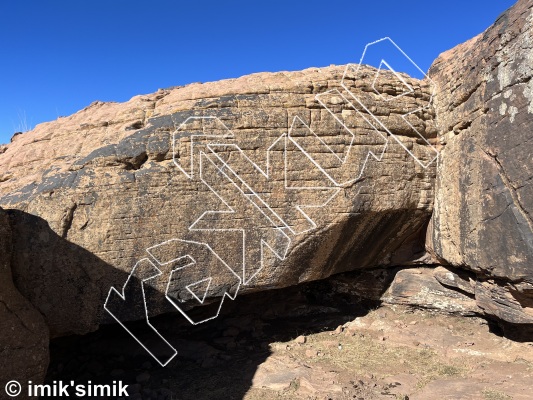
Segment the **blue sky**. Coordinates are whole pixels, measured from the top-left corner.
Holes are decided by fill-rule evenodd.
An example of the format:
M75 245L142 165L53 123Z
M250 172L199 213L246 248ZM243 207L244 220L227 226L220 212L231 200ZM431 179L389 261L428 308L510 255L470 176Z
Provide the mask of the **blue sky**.
M7 143L15 131L74 113L94 101L125 101L137 94L150 93L162 88L194 82L204 82L240 76L254 72L293 70L359 61L365 44L386 36L391 37L425 72L438 54L480 33L496 20L497 16L513 4L515 0L449 0L440 2L407 0L358 1L354 0L320 1L260 0L236 1L102 0L13 0L0 2L0 143Z

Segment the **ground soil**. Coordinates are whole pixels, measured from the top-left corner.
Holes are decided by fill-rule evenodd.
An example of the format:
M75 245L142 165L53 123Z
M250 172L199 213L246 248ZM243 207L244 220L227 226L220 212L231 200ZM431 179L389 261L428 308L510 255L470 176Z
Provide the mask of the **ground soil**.
M184 324L179 315L167 315L154 320L154 326L178 349L179 355L165 367L161 367L119 326L107 326L92 334L55 339L51 345L51 361L47 381L110 382L117 379L129 384L130 399L222 399L333 399L399 399L422 400L435 399L524 400L533 398L533 343L513 341L503 336L496 326L483 318L448 315L400 306L388 306L365 302L334 293L323 282L307 286L246 296L224 305L225 312L215 320L198 326ZM142 331L142 321L135 324Z

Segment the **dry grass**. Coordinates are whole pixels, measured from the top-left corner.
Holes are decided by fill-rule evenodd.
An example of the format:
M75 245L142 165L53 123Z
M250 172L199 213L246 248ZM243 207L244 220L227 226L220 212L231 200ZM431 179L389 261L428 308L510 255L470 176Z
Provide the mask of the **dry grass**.
M324 346L324 343L331 343L333 338L327 333L319 333L308 337L307 343L303 346L295 348L291 353L310 364L316 363L333 365L340 369L352 371L357 375L363 375L378 371L385 375L394 375L404 371L416 374L424 382L422 386L439 377L446 376L463 376L468 370L462 365L442 362L434 351L424 348L419 349L403 346L396 346L378 342L374 339L357 335L349 337L341 336L336 339L343 345L340 351L337 346ZM305 351L309 349L319 351L322 355L309 359L305 355Z
M513 398L512 397L496 390L490 389L484 389L482 393L484 397L484 399L489 400L510 400Z

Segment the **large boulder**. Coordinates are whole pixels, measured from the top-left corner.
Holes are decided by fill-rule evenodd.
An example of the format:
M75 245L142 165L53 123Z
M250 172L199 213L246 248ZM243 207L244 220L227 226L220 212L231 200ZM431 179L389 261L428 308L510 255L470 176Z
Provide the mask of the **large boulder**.
M288 73L263 73L224 81L174 88L135 98L123 104L97 102L76 114L37 126L33 131L15 137L0 156L0 204L12 210L15 250L12 268L18 288L45 317L52 336L88 332L110 318L103 310L104 302L116 311L119 321L145 318L144 303L150 315L177 309L194 323L207 318L189 315L189 308L200 303L212 303L234 294L288 286L349 270L400 264L424 256L423 235L432 211L435 149L429 144L437 137L430 102L432 89L427 82L374 69L332 66ZM127 282L127 297L137 296L136 305L120 310L122 287ZM130 275L144 282L145 290L135 290ZM413 89L405 94L405 82ZM118 290L107 296L112 285Z
M11 272L12 238L8 215L0 207L0 355L0 398L8 398L4 390L7 383L13 380L20 382L23 386L24 391L19 398L27 398L25 391L25 383L31 380L38 382L44 380L49 358L49 333L43 317L31 303L21 295L14 285ZM16 386L7 388L16 392Z
M436 186L435 208L428 237L428 247L446 264L474 272L476 284L475 295L478 305L489 315L514 324L533 324L533 79L533 3L528 0L522 0L501 15L495 23L482 34L442 54L432 65L429 74L438 87L435 103L440 140L444 146L441 151Z

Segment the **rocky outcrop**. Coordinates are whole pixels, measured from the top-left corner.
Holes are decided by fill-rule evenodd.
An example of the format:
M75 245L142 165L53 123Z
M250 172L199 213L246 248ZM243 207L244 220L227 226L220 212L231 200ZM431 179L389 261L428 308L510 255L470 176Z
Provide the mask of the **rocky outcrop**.
M399 271L395 276L393 281L387 291L382 298L385 303L392 304L401 304L415 307L438 310L446 313L470 316L474 315L480 312L471 294L458 288L457 284L461 281L453 273L441 267L436 268L420 267L418 268L404 269Z
M42 381L45 375L49 357L48 343L49 339L48 330L43 317L29 301L22 296L14 286L11 273L12 235L7 214L0 208L0 384L2 388L0 398L4 398L4 388L7 382L14 380L21 382L33 381L38 382ZM26 398L24 392L20 398Z
M451 266L472 271L475 276L475 295L478 306L488 315L516 324L533 324L533 79L533 2L522 0L498 18L494 25L475 38L441 55L434 63L429 73L439 88L435 101L440 140L444 145L441 150L436 187L435 208L428 236L428 246L438 258Z
M120 320L143 319L146 305L151 316L177 308L194 323L204 318L188 315L190 306L202 299L212 303L236 294L288 286L350 270L400 264L424 256L423 235L432 210L434 171L427 154L435 152L429 144L436 136L431 107L409 115L406 121L400 116L427 106L431 92L426 82L404 77L413 90L407 94L403 85L392 73L365 67L342 76L346 67L330 67L287 73L264 73L225 81L175 88L135 97L125 104L96 103L72 116L38 126L35 130L15 137L0 158L0 203L12 210L15 249L12 267L18 289L43 313L53 336L91 331L110 317L102 309L111 286L118 289L107 300ZM125 311L119 291L127 281L127 298L136 300ZM138 280L145 280L146 290L140 290ZM176 300L174 304L165 298L166 293Z
M165 89L121 104L96 102L72 116L38 126L33 131L14 136L11 143L0 147L0 205L9 210L0 215L2 286L4 350L11 360L21 360L28 350L37 355L34 366L46 363L46 337L88 333L106 322L141 320L176 309L193 325L218 315L224 300L241 294L291 286L348 271L360 270L357 285L340 276L332 280L346 293L361 292L361 297L467 315L480 313L523 328L533 326L533 166L531 150L533 141L533 18L531 1L520 1L483 34L439 56L429 73L438 90L434 98L432 83L364 66L313 68L299 72L265 73L217 82ZM391 271L419 264L437 264L441 267L400 269L393 281ZM19 328L31 332L17 340L7 333ZM9 367L24 377L23 367L15 363ZM437 168L433 162L437 147L441 149Z

